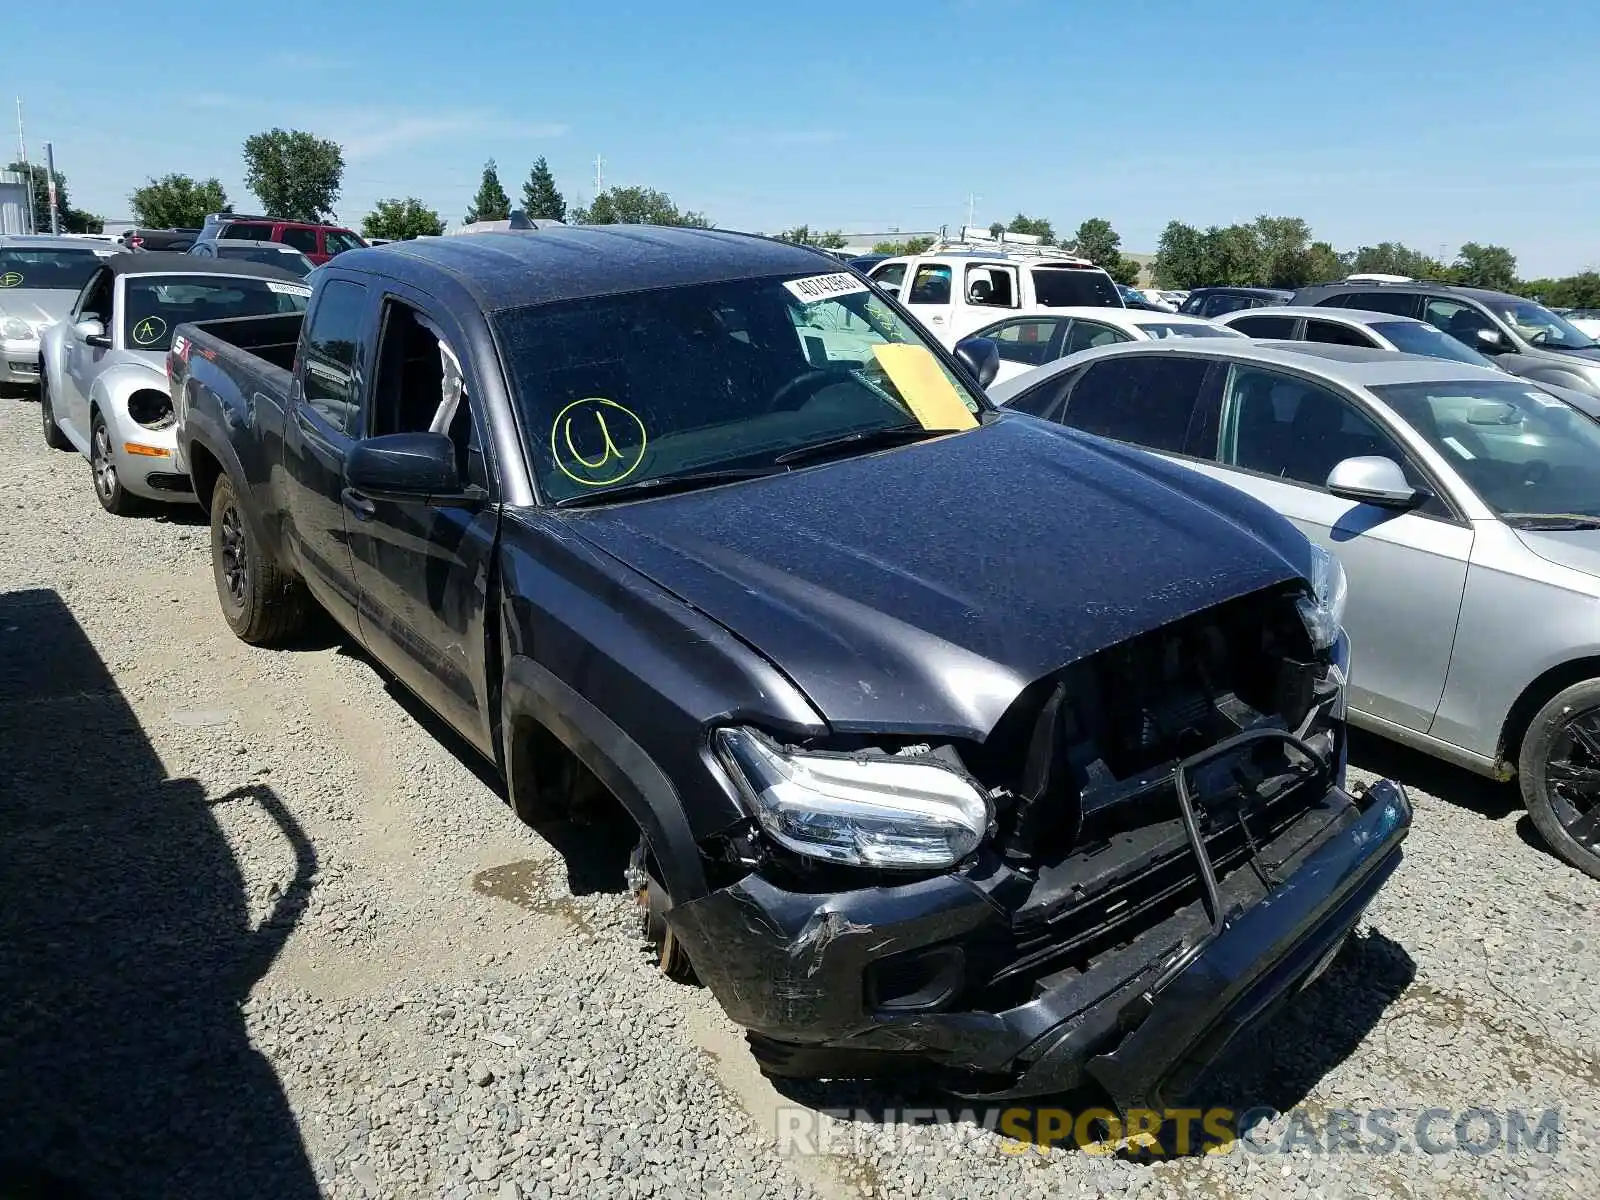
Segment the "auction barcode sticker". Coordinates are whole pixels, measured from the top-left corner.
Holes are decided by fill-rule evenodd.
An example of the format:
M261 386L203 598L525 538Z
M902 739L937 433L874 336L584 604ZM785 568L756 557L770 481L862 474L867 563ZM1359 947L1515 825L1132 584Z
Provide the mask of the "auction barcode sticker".
M296 284L284 283L268 280L267 286L271 292L279 294L294 295L308 297L312 294L312 290L309 286Z
M838 296L868 292L867 285L849 273L835 273L787 281L782 285L802 303L813 303Z

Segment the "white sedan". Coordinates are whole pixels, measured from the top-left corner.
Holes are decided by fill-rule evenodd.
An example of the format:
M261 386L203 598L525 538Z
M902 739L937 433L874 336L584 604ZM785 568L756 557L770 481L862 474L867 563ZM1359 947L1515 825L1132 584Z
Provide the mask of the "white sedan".
M992 339L999 349L1000 365L994 382L1006 381L1042 365L1086 349L1123 342L1175 338L1241 338L1245 336L1207 319L1177 314L1102 307L1063 307L997 321L968 336Z

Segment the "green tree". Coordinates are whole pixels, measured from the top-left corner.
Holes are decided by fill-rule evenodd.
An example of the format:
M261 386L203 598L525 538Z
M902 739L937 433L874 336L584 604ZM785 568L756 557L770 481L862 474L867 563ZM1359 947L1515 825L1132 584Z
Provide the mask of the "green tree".
M71 233L96 233L103 229L103 219L98 215L71 207L66 178L59 170L55 172L57 213L61 231ZM32 185L34 221L38 232L46 233L50 231L49 187L49 172L43 164L24 164L20 161L13 161L4 169L29 176Z
M795 244L819 247L825 249L843 249L849 241L840 231L814 232L806 224L775 234L777 239Z
M567 214L567 204L562 194L556 187L553 175L544 156L540 156L533 165L522 189L522 210L528 218L560 220L565 221Z
M991 236L997 239L1007 230L1004 223L997 221L988 226L988 231Z
M1020 212L1006 225L1006 232L1035 236L1039 237L1044 243L1055 244L1056 238L1052 223L1047 219L1029 217Z
M1202 236L1206 279L1206 284L1212 286L1250 286L1258 284L1264 276L1264 254L1254 226L1235 224L1225 227L1210 226Z
M624 185L600 192L586 208L580 208L575 214L576 222L583 224L601 224L626 223L711 228L710 222L704 215L690 210L679 210L668 195L655 189Z
M1400 275L1410 278L1441 279L1448 273L1444 264L1424 253L1395 242L1385 242L1372 246L1363 246L1358 248L1350 265L1353 273L1378 273Z
M1260 247L1262 272L1260 281L1271 287L1294 288L1312 282L1310 246L1311 230L1307 222L1300 218L1261 215L1252 226Z
M130 194L130 204L133 217L138 224L155 228L199 228L208 214L216 212L231 212L232 208L222 184L214 177L199 181L180 173L172 173L158 179L153 178Z
M1121 240L1107 219L1097 217L1087 219L1081 223L1072 240L1074 252L1099 266L1120 282L1129 274L1120 251ZM1137 279L1138 267L1136 263L1132 265L1132 277Z
M1501 246L1470 242L1462 245L1452 269L1453 279L1464 285L1508 292L1517 286L1516 258L1510 250Z
M813 235L808 225L802 225L793 228L784 230L774 235L779 240L799 245L807 245L813 243Z
M1552 307L1591 308L1600 308L1600 271L1592 269L1572 276L1557 278L1545 278L1523 282L1518 285L1517 292Z
M1343 278L1350 273L1352 256L1338 253L1327 241L1316 241L1307 248L1305 283L1328 282Z
M848 240L841 231L835 230L819 234L815 243L820 248L835 250L842 249L848 244Z
M247 137L243 147L246 186L259 199L268 215L291 220L320 221L330 219L341 188L344 162L341 148L335 143L304 131L275 129Z
M914 237L903 240L879 242L873 246L872 253L883 254L895 257L921 254L933 245L934 239L930 237Z
M1164 288L1189 288L1200 286L1205 272L1203 234L1195 227L1173 220L1168 223L1160 236L1153 274L1157 286Z
M367 238L383 238L393 240L406 240L422 236L437 236L444 232L444 223L437 212L427 207L415 196L402 199L385 199L377 201L373 210L363 219L362 232Z
M496 162L492 157L485 163L479 189L462 221L467 224L483 221L496 221L508 219L510 214L510 200L499 179Z

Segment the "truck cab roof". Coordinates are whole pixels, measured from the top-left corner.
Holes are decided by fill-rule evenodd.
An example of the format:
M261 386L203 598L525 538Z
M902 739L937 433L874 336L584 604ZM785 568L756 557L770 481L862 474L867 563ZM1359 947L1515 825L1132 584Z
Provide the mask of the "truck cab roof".
M840 262L821 251L747 234L695 228L630 225L550 227L531 231L504 231L408 241L345 252L330 269L383 273L418 283L443 275L466 289L485 312L605 295L775 275L842 270Z

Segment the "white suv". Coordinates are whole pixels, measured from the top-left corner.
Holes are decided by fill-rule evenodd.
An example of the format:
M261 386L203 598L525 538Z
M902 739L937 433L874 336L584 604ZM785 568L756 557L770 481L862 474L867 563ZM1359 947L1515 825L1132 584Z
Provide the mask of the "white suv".
M891 258L873 267L868 278L897 298L947 347L1004 317L1064 307L1125 308L1119 289L1108 274L1088 260L1058 252L990 251L935 248L924 254Z

